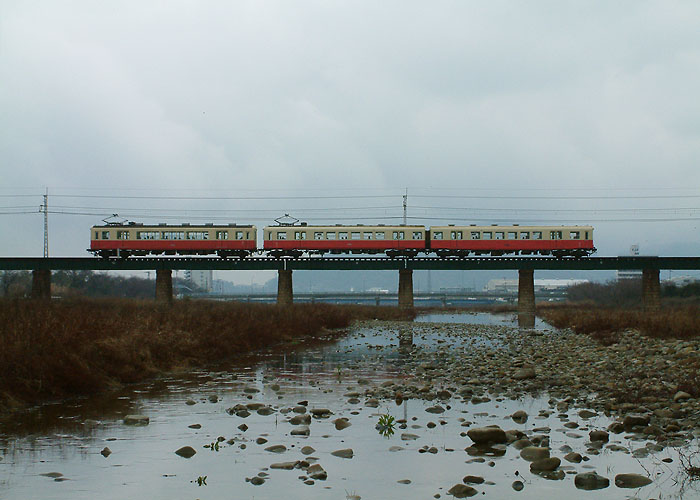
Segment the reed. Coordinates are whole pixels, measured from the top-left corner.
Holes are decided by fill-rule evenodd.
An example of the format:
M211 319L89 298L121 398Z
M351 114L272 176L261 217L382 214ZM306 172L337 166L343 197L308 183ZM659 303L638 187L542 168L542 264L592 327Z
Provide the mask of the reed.
M0 396L6 403L25 404L76 395L95 393L107 388L143 380L162 372L209 365L283 342L327 334L327 330L348 327L354 319L412 319L412 313L389 307L341 306L326 304L299 304L288 308L271 305L179 300L172 305L158 305L153 302L122 299L81 299L46 302L7 299L0 302Z

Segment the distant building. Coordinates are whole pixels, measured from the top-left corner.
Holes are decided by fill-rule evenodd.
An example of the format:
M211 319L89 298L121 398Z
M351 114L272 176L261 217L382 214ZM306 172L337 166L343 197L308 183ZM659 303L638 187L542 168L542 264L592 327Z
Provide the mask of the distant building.
M202 290L206 292L211 292L213 288L213 270L186 270L185 273L185 279L193 283L197 287Z
M535 291L545 292L563 290L571 286L589 282L589 280L583 279L534 279L534 285ZM492 279L487 284L485 288L485 292L496 293L502 293L513 294L518 293L519 279Z

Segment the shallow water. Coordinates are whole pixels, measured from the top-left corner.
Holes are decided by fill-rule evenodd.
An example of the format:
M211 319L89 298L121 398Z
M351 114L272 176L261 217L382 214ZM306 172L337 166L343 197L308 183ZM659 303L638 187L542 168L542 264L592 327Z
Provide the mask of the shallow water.
M493 325L518 327L518 319L516 314L508 313L497 313L476 312L472 313L433 313L417 316L414 321L419 323L426 322L449 323L481 325ZM534 329L541 330L549 330L553 328L540 318L536 317L535 322Z
M195 372L128 388L120 393L64 404L42 406L20 421L3 424L0 440L0 499L57 498L124 498L277 499L281 498L342 499L355 495L367 499L448 497L447 490L468 474L481 476L489 483L474 486L491 498L633 498L691 498L700 494L692 485L682 483L677 451L669 448L642 459L604 449L597 456L587 452L588 429L607 427L611 420L601 415L585 420L573 408L565 419L549 406L547 395L510 400L496 397L477 405L454 397L448 401L380 401L378 408L366 407L363 395L357 404L347 394L392 380L400 385L407 377L406 366L412 351L457 343L452 329L448 336L438 323L396 324L373 323L352 329L346 337L321 346L301 346L293 352L254 355L220 372ZM591 459L580 464L561 463L568 475L562 480L548 480L531 473L516 449L508 445L503 456L474 457L464 450L472 444L463 421L477 427L493 424L535 435L548 433L553 456L564 457L559 448L565 444ZM268 469L272 463L309 459L299 451L305 445L316 449L312 454L328 473L328 479L308 486L299 478L305 471ZM309 408L328 408L334 413L329 419L313 419L308 437L289 435L294 426L285 421L296 413L282 414L279 410L291 408L306 400ZM595 470L612 481L606 490L588 492L576 489L570 472ZM616 488L613 481L618 472L648 473L656 482L637 491ZM253 411L246 419L226 413L227 407L254 402L264 403L279 411L265 417ZM396 428L393 437L382 437L374 427L382 413L407 421L407 429ZM497 335L460 337L459 344L498 349ZM610 434L611 441L633 451L648 444L632 436ZM122 424L123 416L136 413L150 416L150 424L138 428ZM177 456L173 451L188 444L198 451L190 460ZM522 408L531 416L525 424L516 424L508 416ZM355 456L350 460L330 455L332 451L352 447ZM352 426L337 431L332 421L339 417L348 417ZM261 473L268 475L264 484L256 487L245 480ZM264 451L267 446L282 444L288 449L280 454ZM424 410L438 403L447 410L438 416ZM524 490L517 493L510 486L514 480L524 481ZM204 448L223 436L218 451ZM568 419L581 425L573 430L562 427ZM106 458L99 453L107 445L113 453ZM436 453L419 453L422 447L435 447ZM414 440L402 440L405 432L419 436ZM198 486L196 479L206 475L206 485ZM58 479L41 475L53 472L62 474ZM263 446L254 441L260 436L268 441ZM661 461L671 457L671 465ZM410 484L397 483L408 478Z

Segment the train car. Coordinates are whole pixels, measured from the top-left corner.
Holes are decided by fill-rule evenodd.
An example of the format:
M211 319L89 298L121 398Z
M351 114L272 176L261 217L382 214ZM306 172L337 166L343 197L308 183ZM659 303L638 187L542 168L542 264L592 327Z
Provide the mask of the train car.
M506 254L523 255L545 255L583 257L596 251L593 242L593 228L589 226L522 226L518 225L464 226L447 225L449 226L431 226L429 233L429 242L430 250L440 256L473 254L498 256Z
M242 258L256 251L257 231L256 226L231 224L225 225L216 225L212 224L196 225L183 224L175 225L162 224L147 225L130 222L125 224L111 224L92 226L89 252L105 258L113 256L127 257L131 255L142 256L152 254L179 255L201 255L216 254L222 257L237 256Z
M385 226L351 225L313 226L303 225L292 225L268 226L263 229L264 234L263 249L275 256L289 256L298 257L304 253L317 254L329 253L334 254L348 253L357 254L368 254L385 253L390 257L405 256L410 257L426 250L426 226L417 225Z

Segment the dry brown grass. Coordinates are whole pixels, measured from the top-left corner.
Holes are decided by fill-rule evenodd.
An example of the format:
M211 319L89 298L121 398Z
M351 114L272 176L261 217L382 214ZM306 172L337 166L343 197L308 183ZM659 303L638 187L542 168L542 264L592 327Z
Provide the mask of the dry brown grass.
M606 308L590 303L571 304L538 305L537 313L549 323L558 328L569 328L578 333L590 334L604 343L615 342L617 333L627 329L634 328L649 336L663 338L686 339L696 337L700 332L700 307L690 305L663 307L658 311L651 313L639 309Z
M346 327L355 319L412 319L412 314L388 307L342 306L324 304L301 304L286 308L270 305L256 305L225 302L179 301L171 306L156 304L150 301L104 299L96 300L80 300L41 302L22 300L0 300L0 396L9 401L28 403L74 395L94 393L111 386L143 380L160 372L187 367L204 366L282 342L321 334L329 329Z

